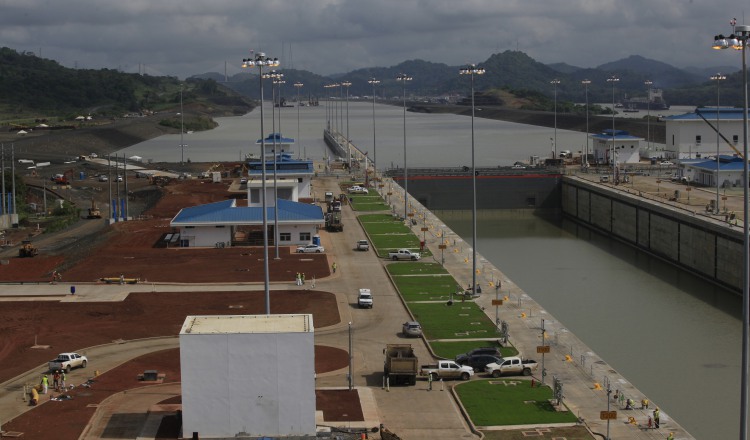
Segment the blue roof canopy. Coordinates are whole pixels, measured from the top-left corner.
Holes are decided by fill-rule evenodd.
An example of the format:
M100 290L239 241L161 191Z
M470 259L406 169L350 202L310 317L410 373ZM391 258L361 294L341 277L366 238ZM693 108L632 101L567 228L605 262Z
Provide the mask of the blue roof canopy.
M287 138L283 137L280 133L270 133L266 139L260 139L256 141L256 144L267 143L273 143L274 141L278 144L291 144L295 143L295 138Z

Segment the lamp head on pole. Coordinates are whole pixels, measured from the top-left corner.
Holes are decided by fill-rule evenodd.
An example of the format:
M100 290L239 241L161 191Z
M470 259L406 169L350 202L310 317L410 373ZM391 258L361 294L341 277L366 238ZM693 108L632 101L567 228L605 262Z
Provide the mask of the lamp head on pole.
M298 88L298 89L302 87L303 87L304 84L300 82L295 82L294 85L294 87Z
M368 83L374 86L380 83L380 81L374 78L373 78L369 80L368 79Z
M243 61L242 68L253 67L278 67L280 64L278 58L272 58L266 57L265 53L261 52L257 52L255 57L250 58L246 58L241 61Z
M481 75L485 73L486 72L484 68L478 67L474 64L471 64L467 66L459 69L459 74L464 75Z
M558 79L554 79L550 81L550 84L554 85L555 87L561 83L562 82Z
M587 85L591 84L591 80L585 79L583 80L581 80L581 84L585 86L589 86Z
M396 80L404 82L404 87L406 82L407 81L411 81L413 78L407 74L401 73L397 75Z
M349 88L347 87L349 87L353 84L352 83L348 81L343 81L341 84L341 86Z

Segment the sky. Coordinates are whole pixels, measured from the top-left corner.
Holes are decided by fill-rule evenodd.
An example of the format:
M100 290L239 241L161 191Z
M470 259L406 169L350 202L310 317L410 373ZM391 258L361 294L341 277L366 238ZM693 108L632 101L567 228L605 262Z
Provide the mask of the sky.
M593 67L636 54L679 67L705 67L741 64L741 57L733 51L715 51L710 48L715 34L731 34L730 19L737 17L737 24L750 23L742 19L746 2L721 0L262 0L0 0L0 46L33 53L72 68L114 68L125 72L184 77L207 72L235 74L241 71L241 62L255 50L280 59L283 68L303 69L324 75L368 67L389 67L414 58L457 66L484 61L493 54L516 49L545 64L562 62L581 67Z

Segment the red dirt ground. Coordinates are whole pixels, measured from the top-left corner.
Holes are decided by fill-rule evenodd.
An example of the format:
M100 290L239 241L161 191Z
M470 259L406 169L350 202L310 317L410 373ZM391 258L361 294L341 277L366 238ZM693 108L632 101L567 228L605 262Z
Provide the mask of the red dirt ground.
M265 296L263 291L242 292L178 292L132 293L122 302L83 303L46 301L30 302L3 302L0 308L0 365L0 383L50 360L58 353L111 342L115 340L129 340L149 337L178 335L186 315L265 314ZM315 327L320 328L340 323L336 301L334 295L326 292L306 291L271 291L271 312L275 314L296 313L312 313ZM36 337L37 344L52 346L49 350L31 349ZM95 367L95 359L90 362Z
M153 208L147 211L148 220L137 220L113 224L106 230L107 238L106 242L86 250L83 257L61 272L64 283L97 281L102 278L124 276L150 282L206 283L211 282L263 282L263 247L241 247L220 249L194 248L164 248L160 242L165 234L174 232L168 223L182 208L229 199L238 195L228 193L226 184L214 184L196 180L184 181L176 181L163 188L164 195ZM274 250L270 248L269 275L271 281L294 281L296 272L305 272L306 279L319 278L331 275L326 255L296 254L288 246L279 248L280 260L273 259ZM0 280L8 282L48 282L52 271L61 268L66 256L41 254L33 258L10 258L7 265L0 265ZM238 200L238 206L246 205L245 200Z
M165 374L164 384L180 382L179 349L172 349L141 356L95 378L90 387L78 386L67 394L73 399L56 402L48 400L56 393L41 396L42 404L2 426L5 431L23 432L23 439L40 439L77 440L94 413L96 408L89 405L98 404L111 395L130 389L143 387L146 383L135 380L138 374L150 369L155 369L161 374ZM345 421L363 420L357 393L336 391L318 390L316 394L316 406L324 412L326 420ZM316 346L315 355L316 373L321 373L346 367L348 360L348 355L345 351L330 347ZM159 431L157 438L177 438L179 426L167 419ZM181 403L180 399L169 399L169 403Z

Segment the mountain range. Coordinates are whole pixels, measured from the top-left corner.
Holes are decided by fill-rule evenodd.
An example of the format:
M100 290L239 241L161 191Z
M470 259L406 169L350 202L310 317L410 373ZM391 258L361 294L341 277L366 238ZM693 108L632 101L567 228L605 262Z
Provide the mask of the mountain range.
M540 63L521 51L510 51L494 54L476 66L485 68L485 74L475 77L475 88L477 92L499 89L514 91L533 91L550 97L556 92L551 82L554 78L560 81L556 90L558 99L583 103L586 91L580 82L585 79L591 80L588 90L590 102L611 103L614 88L615 100L619 101L625 97L647 96L646 80L652 81L652 87L663 90L665 100L673 105L716 106L716 83L708 78L719 71L728 77L721 85L721 106L742 106L742 78L738 67L724 66L701 69L681 69L662 62L635 55L592 68L582 68L563 63L549 64ZM381 81L374 90L377 96L387 98L401 97L404 92L411 97L419 96L466 95L469 89L469 79L457 74L460 67L420 60L410 60L391 67L368 67L326 77L302 70L279 68L286 82L281 92L287 98L296 93L293 83L302 82L300 93L304 96L344 95L347 91L339 88L324 90L322 86L340 81L348 81L353 84L347 89L350 96L372 96L373 88L367 81L374 77ZM227 78L226 85L248 96L258 98L257 73L242 72ZM225 76L218 73L205 73L196 77L213 79L218 82L225 82ZM395 81L396 76L401 73L407 74L413 78L405 84ZM613 76L620 79L616 82L606 81ZM270 85L266 85L266 92L270 96Z

